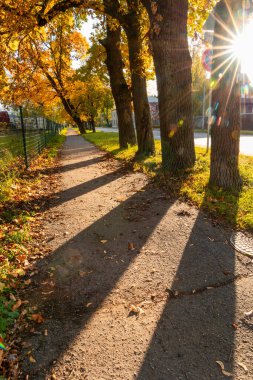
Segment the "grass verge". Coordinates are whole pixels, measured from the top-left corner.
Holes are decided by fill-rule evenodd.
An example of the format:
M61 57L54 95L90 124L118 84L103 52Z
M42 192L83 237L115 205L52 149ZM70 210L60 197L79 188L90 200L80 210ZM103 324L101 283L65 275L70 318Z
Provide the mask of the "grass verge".
M24 170L23 158L14 157L6 150L4 157L0 159L0 179L1 183L0 188L0 340L5 339L7 333L20 313L23 303L18 299L18 295L17 289L25 284L23 277L29 269L31 256L37 253L32 248L32 239L34 235L33 229L38 225L37 216L40 210L40 206L35 201L45 194L51 187L47 185L47 176L44 169L50 169L53 165L58 152L65 139L66 131L64 129L61 134L53 137L47 147L40 156L34 159L28 171Z
M110 153L117 159L125 161L132 162L134 170L141 170L147 174L157 178L161 183L165 185L172 195L193 203L203 209L216 218L221 218L230 224L234 227L242 229L253 229L253 157L240 155L240 170L244 183L243 189L239 195L234 193L215 188L208 188L210 161L210 156L205 153L205 149L197 147L196 150L197 160L194 168L187 173L184 177L178 178L172 178L164 177L161 171L161 150L160 141L156 141L156 156L141 159L134 162L134 157L137 150L136 146L124 150L118 148L118 134L114 132L98 132L94 134L90 133L82 136L101 149Z

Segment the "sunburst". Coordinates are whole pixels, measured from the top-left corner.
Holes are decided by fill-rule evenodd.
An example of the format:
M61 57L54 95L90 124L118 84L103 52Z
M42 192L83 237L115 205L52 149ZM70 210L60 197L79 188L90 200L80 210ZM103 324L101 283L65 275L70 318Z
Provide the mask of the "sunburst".
M248 16L248 10L245 9L245 2L243 2L244 5L242 11L243 16L240 21L240 24L236 21L228 1L225 0L226 4L233 26L233 31L229 29L228 25L219 18L214 16L217 23L219 23L224 30L224 36L220 34L214 36L222 42L220 46L215 46L213 58L220 58L224 55L224 58L219 65L213 72L213 74L218 71L220 79L222 78L225 73L235 61L237 61L236 68L237 71L245 75L244 84L245 82L253 84L253 45L252 41L253 33L253 18Z
M240 63L241 67L241 72L247 76L250 83L253 84L253 40L252 42L253 36L253 20L250 20L245 26L243 31L236 36L232 44L232 51L233 55L237 58Z

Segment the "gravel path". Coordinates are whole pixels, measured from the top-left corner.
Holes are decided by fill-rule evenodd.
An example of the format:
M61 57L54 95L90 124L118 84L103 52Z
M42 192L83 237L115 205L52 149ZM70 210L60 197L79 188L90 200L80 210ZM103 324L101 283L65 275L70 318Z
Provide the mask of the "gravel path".
M217 380L227 378L216 361L223 362L226 371L231 372L235 379L253 379L253 316L243 314L253 310L253 264L251 259L234 252L227 241L228 235L196 209L178 201L172 202L168 196L149 183L144 174L130 172L118 162L108 157L70 130L61 157L60 177L61 184L53 202L47 205L45 229L51 254L37 264L39 273L35 276L30 290L26 297L46 319L33 334L29 333L24 338L22 379L29 379L148 380L187 380L212 379ZM28 358L30 352L37 362L31 363Z

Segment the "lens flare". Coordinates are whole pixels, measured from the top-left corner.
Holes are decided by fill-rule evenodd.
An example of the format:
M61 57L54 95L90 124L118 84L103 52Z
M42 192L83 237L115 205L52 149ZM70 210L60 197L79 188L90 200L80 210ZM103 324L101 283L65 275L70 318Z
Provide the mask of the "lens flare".
M233 42L232 47L233 55L240 61L241 67L241 71L244 75L245 73L252 85L253 83L253 51L252 47L253 25L253 21L252 21L246 25L245 26L243 32L237 36L235 38Z

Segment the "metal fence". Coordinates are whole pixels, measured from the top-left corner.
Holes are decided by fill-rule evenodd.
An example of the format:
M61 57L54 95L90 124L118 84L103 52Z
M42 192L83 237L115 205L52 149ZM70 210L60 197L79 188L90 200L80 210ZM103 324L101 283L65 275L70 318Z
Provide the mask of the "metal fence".
M63 128L63 126L50 120L40 117L23 117L22 112L21 112L20 116L16 115L9 115L9 122L5 123L0 123L0 158L4 159L7 155L11 155L13 157L22 157L27 168L33 159L40 154L54 136L60 133Z

